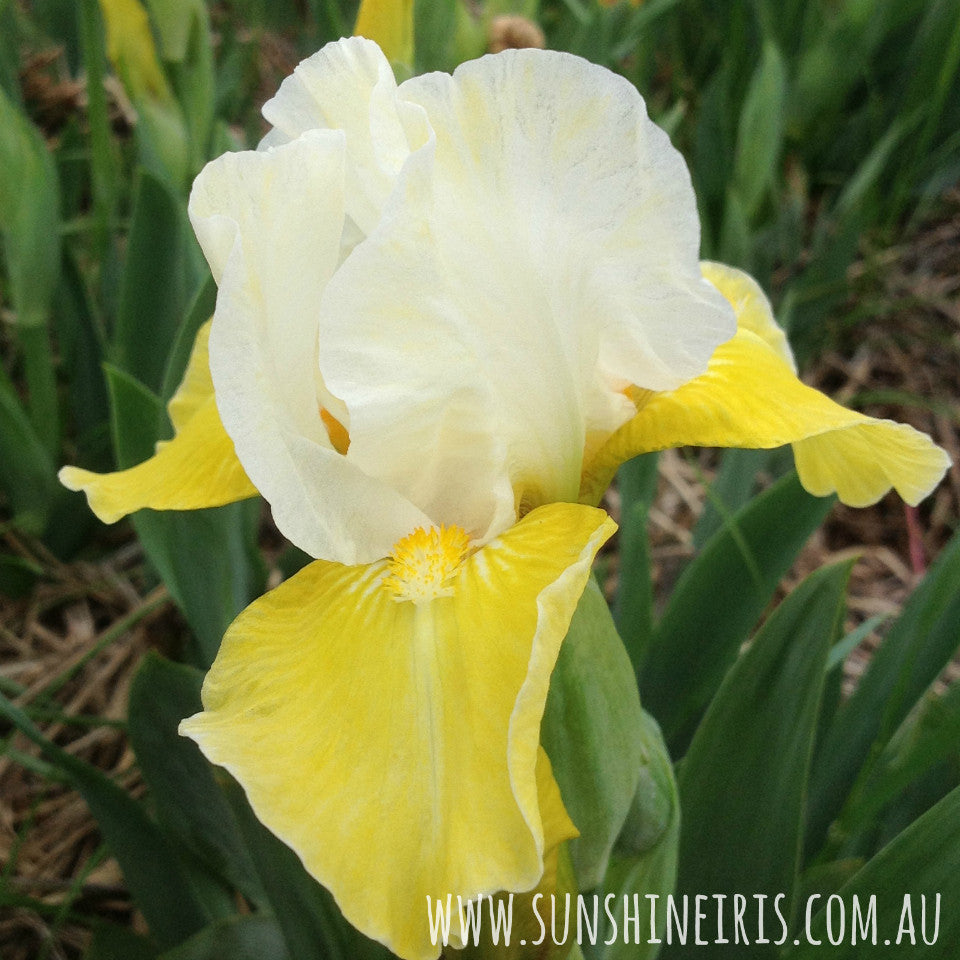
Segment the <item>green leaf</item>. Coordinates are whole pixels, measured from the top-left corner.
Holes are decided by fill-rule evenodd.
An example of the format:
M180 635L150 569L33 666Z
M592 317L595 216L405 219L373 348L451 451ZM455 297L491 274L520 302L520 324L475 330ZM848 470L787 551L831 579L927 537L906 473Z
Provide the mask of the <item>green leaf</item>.
M728 674L696 732L678 775L683 824L680 841L678 894L692 897L700 893L754 896L786 894L781 913L789 918L798 873L803 806L828 652L841 620L851 561L819 570L804 581L775 611ZM692 941L665 949L663 957L695 957L699 948ZM713 956L742 957L742 944L715 945ZM717 940L710 915L702 939Z
M844 671L844 664L849 654L874 630L888 619L888 615L876 615L863 623L838 641L829 652L826 667L826 676L821 704L816 743L820 744L826 731L832 722L843 697Z
M891 956L917 957L926 960L953 960L960 937L960 912L954 908L960 897L960 872L956 869L960 858L960 791L958 787L904 831L861 869L837 893L845 906L848 924L844 941L827 946L827 909L822 909L813 916L809 929L813 939L786 953L787 960L813 960L828 953L832 960L871 960L885 952ZM878 946L864 938L851 945L852 905L856 897L865 915L874 897ZM839 912L833 909L833 930L836 937ZM914 939L912 944L908 932L912 926ZM926 925L923 921L924 902L925 897ZM938 929L934 926L935 918L939 920Z
M164 61L177 63L187 60L191 35L195 19L204 8L203 0L145 0L158 37L160 48L159 52Z
M193 658L198 666L206 667L213 661L227 627L255 596L262 592L265 573L256 545L256 533L260 512L260 501L251 500L222 507L186 512L167 512L139 511L133 518L133 524L149 556L196 635L198 647Z
M104 370L106 377L111 408L111 423L113 444L118 469L126 469L139 463L153 455L156 442L164 432L166 417L162 403L156 395L132 375L110 364L104 364Z
M104 340L78 258L68 250L63 263L63 273L55 304L55 328L68 380L68 397L67 402L76 430L77 460L85 467L97 470L108 470L112 465L109 431L109 403L103 372Z
M932 768L946 761L956 761L960 755L960 684L954 683L944 695L929 692L898 730L871 768L869 776L858 787L846 803L838 825L840 834L848 834L857 829L870 829L888 806L922 779Z
M597 946L587 954L600 960L652 960L659 952L658 938L662 937L666 915L663 909L657 910L657 921L651 930L648 896L659 896L661 905L675 888L681 819L679 800L671 763L655 720L643 713L642 729L645 758L638 787L623 834L619 840L602 885L600 902L607 905L610 893L616 898L609 902L616 922L616 930L607 920L597 941ZM629 905L630 923L625 923L624 898ZM631 921L638 916L638 926Z
M186 185L189 168L189 144L183 114L159 61L147 13L140 0L100 0L107 37L107 53L113 66L137 112L137 121L134 128L140 162L178 191Z
M753 494L758 473L769 456L769 450L729 449L723 451L720 466L712 483L707 487L704 508L693 530L694 545L699 549L727 522L733 513L745 505Z
M869 756L877 757L920 697L954 655L960 642L960 543L960 533L956 533L907 602L902 613L872 658L853 695L838 710L820 748L811 781L808 850L823 842L830 822L836 817Z
M832 647L828 657L827 666L828 672L842 667L850 653L858 646L875 630L889 619L889 614L878 614L862 623L856 628L846 635Z
M910 144L910 156L897 178L895 194L889 205L889 223L893 223L908 200L910 192L915 190L919 171L928 157L935 142L938 127L951 134L956 129L956 107L960 78L960 19L952 0L935 0L928 5L911 50L901 111L908 116L916 111L925 115L923 125ZM953 124L949 115L952 104Z
M210 666L227 626L263 586L264 570L256 548L256 532L260 509L259 501L253 500L216 508L185 512L141 510L131 519L148 556L190 624L199 645L196 656L199 666ZM150 457L159 432L157 423L167 423L161 401L140 383L118 369L106 367L111 402L115 448L121 469Z
M39 535L46 526L56 487L55 471L52 459L37 435L13 387L2 368L0 368L0 487L9 499L14 521L17 527Z
M160 960L287 960L288 956L281 928L273 918L257 916L239 916L213 923L179 946L162 954Z
M144 659L132 682L129 703L129 736L160 823L217 876L222 877L252 902L263 903L265 896L257 881L254 865L241 839L233 812L215 778L214 771L193 741L178 734L179 721L202 710L200 694L202 675L197 669L165 660L150 651Z
M649 552L648 513L656 494L658 475L657 469L658 455L654 453L634 458L621 466L617 475L617 486L621 500L619 539L619 562L617 596L613 612L616 626L637 673L642 663L653 629L653 594Z
M179 204L165 184L155 175L141 167L136 178L134 204L126 260L121 281L120 302L114 338L114 360L119 367L155 392L161 388L166 361L185 307L184 276L184 229Z
M723 219L721 224L719 254L720 260L748 271L754 269L750 226L746 207L737 190L731 185L726 192L724 204Z
M10 98L20 99L20 86L18 73L20 66L20 48L23 41L16 6L9 0L0 0L0 90L5 91Z
M0 228L4 241L4 253L10 285L10 294L20 327L45 326L49 318L51 305L60 269L60 217L58 177L53 159L37 129L0 87Z
M874 192L896 149L907 134L914 130L920 117L917 111L908 116L904 115L898 116L848 179L831 212L831 216L837 219L847 216L860 205Z
M553 672L541 730L541 740L551 762L565 805L581 834L568 845L580 887L587 890L601 882L613 844L623 825L635 793L644 753L641 740L642 716L633 669L598 585L591 579L580 600Z
M435 70L451 70L456 65L453 61L453 48L458 16L457 6L461 4L461 0L419 0L415 4L414 27L414 46L416 53L417 72L427 72Z
M719 235L724 199L730 186L734 151L734 127L731 111L730 78L733 66L731 61L727 59L704 85L694 133L694 148L691 160L691 168L702 219L705 223L705 233L715 238ZM706 257L719 257L719 248L707 246L701 254Z
M779 314L783 327L787 331L799 365L803 367L805 359L811 356L820 344L825 334L824 318L830 315L849 295L848 267L857 255L859 240L866 223L861 207L853 207L838 221L834 222L828 217L823 218L819 230L815 228L813 248L808 265L785 289L780 305Z
M209 17L206 4L201 0L147 0L147 5L159 36L161 57L166 61L190 136L192 172L198 171L208 156L213 121L215 98L215 85L213 71L213 56Z
M155 946L147 939L125 928L111 924L101 923L94 929L92 942L84 956L84 960L157 960L158 953Z
M793 72L795 78L791 91L789 109L791 130L798 139L811 142L815 147L827 141L840 125L844 105L853 101L858 86L862 84L884 34L892 24L891 7L896 6L905 9L907 5L897 0L892 4L883 0L871 0L868 4L856 0L838 5L835 15L825 20L819 15L811 22L815 29L797 56Z
M113 147L105 86L105 59L104 26L97 0L81 0L76 6L88 100L88 129L90 160L90 173L94 226L94 246L101 258L111 249L109 232L110 220L117 202L118 166Z
M40 748L44 758L68 776L75 789L82 795L119 864L131 894L144 916L152 934L161 946L173 946L205 926L209 918L192 894L190 884L175 855L174 851L157 827L147 816L142 806L94 767L64 751L45 738L24 712L0 694L0 713Z
M783 121L787 92L786 68L780 51L771 40L764 42L761 59L751 80L740 115L732 182L735 191L743 203L745 219L749 220L754 217L766 192L775 182L779 166L783 135Z
M815 498L804 491L794 472L785 477L740 510L725 527L712 537L702 552L685 568L655 633L640 676L641 697L645 707L658 719L674 757L684 752L699 719L751 629L769 603L782 576L788 571L799 551L832 506L832 498Z
M17 335L23 356L25 378L28 390L30 420L37 438L52 457L59 445L59 416L56 392L55 367L48 326L53 296L57 286L60 267L60 208L59 185L55 163L39 132L0 88L0 229L12 303L15 310Z

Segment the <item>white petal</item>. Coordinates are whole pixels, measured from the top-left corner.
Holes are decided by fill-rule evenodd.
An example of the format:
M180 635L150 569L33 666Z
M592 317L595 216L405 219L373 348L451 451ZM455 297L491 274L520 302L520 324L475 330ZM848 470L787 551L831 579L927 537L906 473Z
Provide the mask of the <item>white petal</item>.
M426 518L397 493L365 475L332 448L319 408L339 409L320 378L317 366L317 317L321 293L339 261L344 217L344 137L336 131L313 131L289 143L262 151L228 154L209 164L197 179L190 200L190 218L220 287L210 340L210 363L219 412L248 476L272 506L277 525L288 538L313 556L347 563L366 562L384 556L395 541Z
M681 383L704 370L712 350L735 329L731 309L699 273L697 212L686 169L667 139L647 118L642 100L628 82L573 56L535 51L510 51L459 67L455 75L432 74L403 83L398 94L423 108L436 139L409 158L377 229L351 255L326 289L321 311L320 365L328 384L350 409L351 460L399 490L437 521L458 523L476 536L492 536L512 521L516 507L577 497L584 445L592 431L613 431L632 410L618 389L629 383L659 389Z
M390 66L377 44L360 37L352 37L328 44L315 54L299 64L292 75L284 80L277 94L263 106L263 115L275 127L264 141L275 144L282 137L293 139L312 129L343 130L346 137L346 180L347 212L364 234L373 229L402 165L412 149L407 139L413 135L418 147L423 139L421 112L397 103L397 86Z
M601 327L600 362L609 376L648 389L670 389L704 372L713 349L736 332L730 307L702 277L698 265L699 223L689 172L665 133L648 119L643 99L626 79L570 54L533 50L513 50L462 65L452 78L439 73L412 79L401 86L399 95L424 107L438 139L437 203L466 204L465 217L483 216L503 239L518 239L539 280L563 299L572 325ZM461 230L461 248L471 244L472 230ZM493 217L483 212L493 204Z

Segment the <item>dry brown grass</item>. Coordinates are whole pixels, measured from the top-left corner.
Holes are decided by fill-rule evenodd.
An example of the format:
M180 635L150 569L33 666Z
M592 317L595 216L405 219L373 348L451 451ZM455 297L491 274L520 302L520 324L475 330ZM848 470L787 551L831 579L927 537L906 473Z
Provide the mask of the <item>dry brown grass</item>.
M32 714L46 736L68 752L93 764L135 796L143 793L136 767L123 730L130 680L145 650L159 641L158 628L169 615L164 587L142 594L140 547L130 543L99 563L61 564L36 544L7 533L6 548L44 567L45 577L29 597L17 601L0 597L0 681L11 700ZM6 960L28 960L79 956L87 937L83 927L57 915L69 905L129 921L129 907L119 869L103 848L97 827L80 796L65 783L44 775L37 748L20 735L11 735L0 758L0 861L9 893L34 899L39 909L0 909L0 954Z

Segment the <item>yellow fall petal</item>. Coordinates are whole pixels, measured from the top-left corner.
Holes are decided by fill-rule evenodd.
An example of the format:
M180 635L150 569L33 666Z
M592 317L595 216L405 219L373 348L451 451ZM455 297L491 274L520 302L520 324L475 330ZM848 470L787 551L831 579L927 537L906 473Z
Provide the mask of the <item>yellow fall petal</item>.
M555 851L558 846L565 841L579 836L579 832L571 820L563 803L559 788L552 773L552 766L545 750L541 746L538 751L535 773L539 800L539 809L543 834L543 847L545 854ZM555 875L549 875L548 867L556 868L555 862L546 867L539 886L555 882Z
M793 442L793 450L799 478L807 491L820 497L836 492L843 503L853 507L866 507L876 502L893 486L906 503L915 506L928 495L939 482L951 463L948 455L925 435L910 426L889 421L866 418L850 427Z
M414 54L413 13L413 0L361 0L356 22L353 33L377 43L390 62L412 67Z
M198 332L183 381L168 405L168 411L176 432L173 440L158 443L155 455L142 463L125 470L101 474L69 466L60 470L59 479L67 488L85 492L91 509L103 522L112 523L141 508L186 510L217 506L254 496L257 492L243 470L217 411L209 370L208 349L210 326L209 320Z
M179 433L186 425L192 417L214 394L214 389L209 364L209 344L212 320L208 320L198 329L182 381L168 403L168 413L175 432Z
M529 956L529 951L520 945L538 939L542 932L532 905L535 897L541 914L544 900L548 902L551 894L561 899L565 892L576 893L574 873L565 842L579 833L567 814L546 753L541 746L538 752L536 774L544 839L543 873L535 887L516 896L510 890L495 896L496 901L514 898L514 923L511 934L511 945L509 949L501 942L495 946L487 936L487 931L483 932L478 945L474 946L468 935L468 943L464 944L457 921L451 922L449 943L464 960L518 960ZM536 952L537 960L552 960L568 954L569 944L558 947L547 943L543 952Z
M351 567L318 560L249 607L231 626L203 687L204 712L184 721L180 729L243 784L256 815L299 854L309 872L332 891L348 921L406 958L434 958L425 911L426 898L534 888L543 873L546 847L574 834L543 756L538 779L539 729L552 668L597 550L616 527L602 511L573 504L552 504L535 510L505 533L462 560L455 539L443 532L418 538L425 572L406 601L399 594L400 560Z
M764 340L789 367L796 374L797 368L787 337L774 318L772 307L765 293L755 279L743 271L717 262L703 261L700 265L703 276L719 290L733 307L737 321L737 328L749 330Z
M639 412L601 446L582 475L581 502L597 502L619 464L637 454L686 445L753 448L770 448L793 443L799 477L805 488L815 495L837 493L842 502L861 507L878 501L892 486L909 504L916 504L937 485L950 463L948 456L925 435L907 425L871 418L842 407L798 379L791 368L785 340L781 344L765 298L752 280L734 269L708 264L704 271L738 311L737 335L716 349L705 374L670 392L635 394Z

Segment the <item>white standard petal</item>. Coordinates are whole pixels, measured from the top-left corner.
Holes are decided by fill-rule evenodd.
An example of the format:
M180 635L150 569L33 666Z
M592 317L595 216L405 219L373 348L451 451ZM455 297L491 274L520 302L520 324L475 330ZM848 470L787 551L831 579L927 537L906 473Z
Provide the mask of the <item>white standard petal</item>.
M698 261L699 228L691 185L681 157L647 117L642 99L627 81L571 55L532 51L510 51L463 65L453 76L431 73L400 86L399 97L423 109L436 138L409 158L378 226L344 264L325 291L321 311L320 364L325 380L350 409L351 459L404 494L438 522L457 523L479 538L494 535L530 505L577 498L584 446L592 433L613 431L633 410L619 389L628 383L663 390L702 373L714 348L734 332L730 307L701 276Z
M461 65L452 78L438 73L412 79L400 87L400 96L424 107L438 139L437 205L470 204L473 216L484 219L502 243L516 244L539 280L561 306L560 326L600 329L600 363L608 377L653 390L671 389L704 372L713 350L736 332L731 308L701 276L698 260L700 235L695 198L686 165L663 131L648 118L643 99L626 79L570 54L533 50L513 50ZM459 252L473 245L470 230L461 230L448 239L461 241Z
M424 139L422 112L398 102L396 81L389 63L377 44L361 37L352 37L328 44L297 66L293 74L284 80L277 94L263 106L263 115L274 127L260 146L275 144L286 138L292 139L311 129L334 129L343 131L346 139L346 193L347 214L363 235L373 229L402 165L411 152L410 138L419 147Z
M394 542L427 518L398 493L366 475L333 448L321 415L321 407L339 413L340 403L327 390L317 368L317 319L321 293L339 263L344 217L344 135L335 131L311 131L284 145L262 151L227 154L208 165L196 180L189 206L191 221L220 287L210 340L210 366L221 418L247 474L272 507L276 523L285 536L313 556L347 563L366 562L386 555Z

